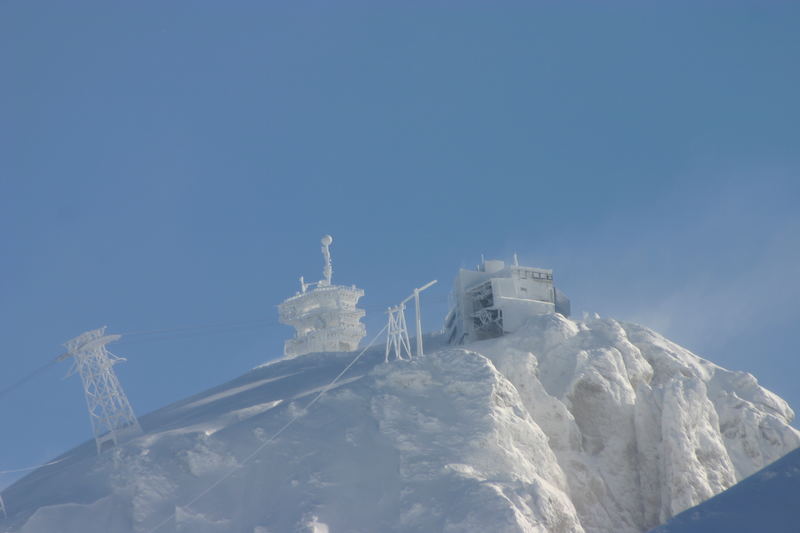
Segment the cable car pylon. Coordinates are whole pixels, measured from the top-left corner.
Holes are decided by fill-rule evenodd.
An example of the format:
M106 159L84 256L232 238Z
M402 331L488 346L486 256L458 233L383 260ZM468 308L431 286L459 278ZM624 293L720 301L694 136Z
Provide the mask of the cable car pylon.
M64 344L68 352L57 359L61 361L73 356L75 362L67 375L78 373L81 378L98 453L102 452L105 444L111 442L115 445L142 432L140 425L113 369L113 364L126 360L110 353L106 348L106 344L120 339L122 335L105 335L106 326L86 332Z

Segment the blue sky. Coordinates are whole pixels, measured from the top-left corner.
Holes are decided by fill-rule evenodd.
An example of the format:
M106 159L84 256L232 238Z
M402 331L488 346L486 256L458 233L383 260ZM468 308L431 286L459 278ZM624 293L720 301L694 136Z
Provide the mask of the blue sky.
M800 252L800 73L800 5L789 2L558 3L552 2L383 2L238 2L42 3L0 2L0 334L3 338L1 389L59 354L61 342L106 323L111 332L147 331L205 324L250 324L121 343L110 349L129 360L116 368L135 410L144 413L238 375L278 355L290 329L277 325L275 305L294 292L299 274L314 280L321 274L320 235L333 234L334 281L364 287L368 330L375 334L386 318L381 311L433 277L441 281L424 296L424 325L429 331L440 327L452 278L459 267L472 267L483 254L554 269L557 284L572 298L573 309L644 323L724 367L750 372L797 408L800 404L797 338ZM64 362L0 399L0 471L45 461L91 436L80 384Z

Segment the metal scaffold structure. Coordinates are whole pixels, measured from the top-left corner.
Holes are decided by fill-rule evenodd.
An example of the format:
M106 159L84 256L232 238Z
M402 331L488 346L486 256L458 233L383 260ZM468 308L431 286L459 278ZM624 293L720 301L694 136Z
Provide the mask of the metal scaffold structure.
M416 336L416 354L418 358L424 354L423 349L420 302L420 293L435 284L438 280L433 280L422 287L414 289L410 295L396 306L387 309L388 323L386 348L385 353L385 362L388 362L390 353L394 353L395 360L412 359L411 351L405 315L405 304L413 298L415 302Z
M387 337L385 356L385 362L389 362L389 354L394 353L395 359L400 360L406 359L411 360L411 351L405 316L405 305L401 304L397 306L388 308L387 312L388 316Z
M105 335L105 327L89 331L65 343L67 353L59 357L59 361L73 357L75 362L67 375L78 373L81 378L98 453L102 451L106 443L111 442L115 445L142 432L140 425L113 369L113 364L126 360L110 353L106 348L106 344L120 339L122 335Z

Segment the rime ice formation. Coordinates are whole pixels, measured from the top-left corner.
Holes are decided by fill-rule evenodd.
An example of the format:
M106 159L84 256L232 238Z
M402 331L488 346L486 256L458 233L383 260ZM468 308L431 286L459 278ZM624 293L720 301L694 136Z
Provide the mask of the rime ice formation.
M108 445L116 445L126 438L138 435L141 431L138 421L113 369L113 365L124 360L110 353L105 347L108 343L119 339L121 335L105 335L105 326L96 330L88 331L66 343L67 353L59 357L59 361L72 357L75 361L69 373L78 373L81 377L98 454Z
M369 351L322 400L306 410L307 402L353 358L353 353L310 354L261 366L236 380L141 418L144 435L97 457L91 442L66 454L66 460L25 477L2 493L10 518L0 522L0 530L24 533L145 533L174 512L161 532L426 532L642 532L725 489L799 446L800 433L788 425L794 415L785 402L760 386L750 374L728 371L695 355L646 328L609 319L570 320L556 314L533 317L512 335L439 350L431 338L425 357L383 364L383 346ZM298 420L246 463L247 456L293 417ZM193 503L197 496L232 468L236 472Z
M533 315L559 313L564 316L570 316L570 300L553 283L553 270L520 265L515 253L513 264L507 265L501 260L485 260L473 270L459 269L455 279L452 295L452 307L445 319L445 334L450 344L460 344L493 338L515 331L524 325L528 318Z
M355 350L366 333L365 325L359 321L365 314L364 310L356 307L358 301L365 293L354 285L350 286L335 285L331 284L332 274L331 256L329 248L334 239L329 235L324 235L321 240L324 261L323 278L317 282L309 283L300 278L301 291L279 304L279 314L281 323L293 326L296 330L295 337L286 341L284 347L284 355L291 357L315 352L350 351Z

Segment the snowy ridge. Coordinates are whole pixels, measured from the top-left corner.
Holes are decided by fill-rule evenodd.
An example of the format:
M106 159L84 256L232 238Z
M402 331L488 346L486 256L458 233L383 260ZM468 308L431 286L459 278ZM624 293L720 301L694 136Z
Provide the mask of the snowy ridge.
M3 492L9 515L0 530L24 533L146 533L174 511L175 515L159 532L434 532L643 532L724 490L800 445L800 433L789 425L794 413L782 399L760 387L750 374L728 371L695 355L646 328L607 319L570 320L558 315L535 316L518 333L461 347L445 347L416 360L382 364L382 349L370 350L322 400L304 413L302 407L352 359L353 353L311 354L262 366L236 380L143 417L144 436L97 458L91 442L68 453L64 462L36 471ZM292 417L300 415L296 423L246 465L240 462ZM236 473L190 507L183 505L236 466Z

